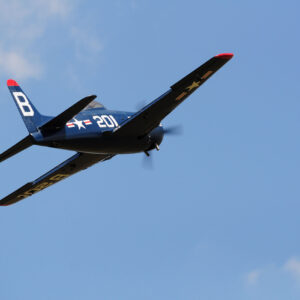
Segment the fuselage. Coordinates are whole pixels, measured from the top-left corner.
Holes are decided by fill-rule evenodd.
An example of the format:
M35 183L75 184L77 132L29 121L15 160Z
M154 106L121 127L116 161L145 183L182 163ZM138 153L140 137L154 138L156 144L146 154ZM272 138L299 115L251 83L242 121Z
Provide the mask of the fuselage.
M37 145L45 146L87 153L102 154L119 154L134 153L151 150L161 143L163 138L163 129L161 125L156 128L146 135L141 137L134 135L119 136L116 139L112 133L124 122L134 116L135 113L110 110L103 108L93 108L81 112L68 122L65 127L58 131L50 132L44 132L38 131L32 134Z

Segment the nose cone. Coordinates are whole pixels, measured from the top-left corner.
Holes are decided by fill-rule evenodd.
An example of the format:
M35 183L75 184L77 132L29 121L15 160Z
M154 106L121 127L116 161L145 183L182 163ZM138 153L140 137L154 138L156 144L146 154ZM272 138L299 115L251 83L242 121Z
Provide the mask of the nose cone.
M164 130L162 126L158 126L160 127L157 127L153 130L151 131L149 135L150 139L150 144L151 149L155 148L155 144L160 145L163 139L164 135Z

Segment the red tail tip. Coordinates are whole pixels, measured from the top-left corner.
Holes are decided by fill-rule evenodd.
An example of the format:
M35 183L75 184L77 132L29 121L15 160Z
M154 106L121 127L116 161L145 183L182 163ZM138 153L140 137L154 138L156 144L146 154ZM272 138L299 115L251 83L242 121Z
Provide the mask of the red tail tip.
M7 86L19 86L17 82L14 80L11 79L7 80Z
M215 56L217 58L226 59L230 59L235 55L232 53L221 53L223 54L219 54Z

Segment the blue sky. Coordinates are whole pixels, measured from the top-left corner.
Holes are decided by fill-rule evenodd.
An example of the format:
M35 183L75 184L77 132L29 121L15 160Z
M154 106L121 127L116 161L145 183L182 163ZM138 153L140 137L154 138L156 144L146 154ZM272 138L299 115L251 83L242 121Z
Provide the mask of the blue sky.
M145 1L80 1L56 0L0 1L0 89L1 147L3 151L28 134L6 87L7 78L16 79L43 114L56 115L86 95L95 94L109 108L132 111L140 103L149 102L164 92L175 82L214 55L224 52L233 52L235 57L184 103L163 121L165 125L183 124L183 136L165 138L160 151L153 154L155 170L142 169L143 154L119 156L103 164L99 164L15 205L0 209L0 298L5 300L30 299L234 299L300 299L299 185L300 147L299 31L299 1ZM33 147L1 164L2 196L42 174L74 153L66 151Z

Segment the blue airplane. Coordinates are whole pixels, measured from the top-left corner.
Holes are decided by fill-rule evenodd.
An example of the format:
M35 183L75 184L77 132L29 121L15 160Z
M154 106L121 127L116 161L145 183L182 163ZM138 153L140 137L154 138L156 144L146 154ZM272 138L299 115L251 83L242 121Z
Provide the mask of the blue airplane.
M41 115L15 80L10 79L6 82L26 126L30 134L0 155L1 162L29 147L35 145L57 148L76 151L77 153L48 172L35 180L26 184L1 200L0 205L5 206L18 202L66 178L99 162L103 162L118 154L125 154L143 152L149 157L149 151L154 149L158 150L164 136L169 131L161 125L161 121L209 78L234 56L230 53L224 53L215 56L176 83L166 92L158 98L135 113L111 110L107 109L100 103L94 100L95 95L85 97L57 116L53 117Z

